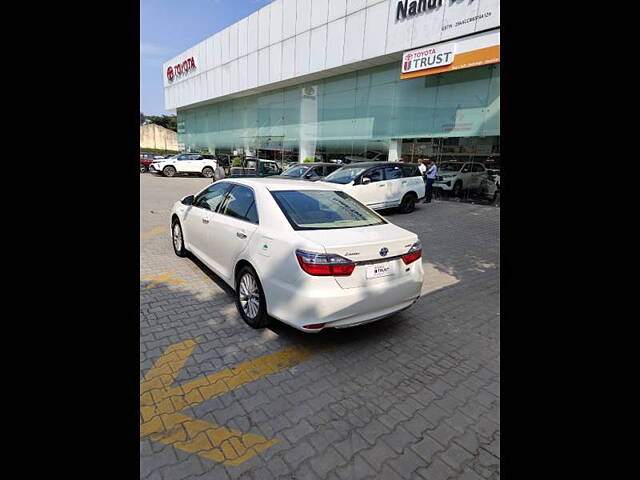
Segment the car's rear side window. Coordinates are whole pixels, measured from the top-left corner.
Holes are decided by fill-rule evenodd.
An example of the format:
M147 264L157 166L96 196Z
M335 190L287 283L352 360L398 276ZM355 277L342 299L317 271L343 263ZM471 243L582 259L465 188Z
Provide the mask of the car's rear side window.
M388 180L392 180L396 179L403 178L403 173L399 166L390 166L384 168L385 175L385 179Z
M387 223L384 219L345 193L337 191L309 190L296 191L288 190L271 192L278 205L291 225L296 230L310 230L351 228L378 225Z
M253 192L250 188L240 185L235 185L228 193L224 203L220 206L219 213L235 218L257 224L258 220L257 212L255 206L255 198Z
M417 167L412 165L403 165L399 167L403 170L404 177L408 177L421 176Z

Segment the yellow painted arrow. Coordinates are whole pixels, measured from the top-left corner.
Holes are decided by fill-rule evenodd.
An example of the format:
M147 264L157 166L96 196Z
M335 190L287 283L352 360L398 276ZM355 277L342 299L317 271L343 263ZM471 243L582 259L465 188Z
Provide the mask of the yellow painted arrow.
M243 385L297 364L317 354L304 347L292 347L238 365L178 386L172 386L177 376L196 346L195 340L187 340L170 346L146 374L140 385L140 408L141 418L140 435L191 453L196 453L206 458L232 466L241 464L277 443L277 439L268 439L259 435L234 430L178 413L188 407L192 407L212 398L229 392Z
M156 227L150 231L141 233L140 236L141 240L150 238L166 231L168 227Z

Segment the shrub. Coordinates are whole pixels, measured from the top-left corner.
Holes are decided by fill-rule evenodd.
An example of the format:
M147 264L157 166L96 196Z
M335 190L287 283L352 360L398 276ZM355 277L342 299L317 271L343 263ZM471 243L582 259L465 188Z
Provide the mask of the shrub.
M234 157L232 161L232 167L240 167L242 166L242 162L240 157Z
M314 161L315 160L311 157L306 157L303 161L303 163L313 163Z

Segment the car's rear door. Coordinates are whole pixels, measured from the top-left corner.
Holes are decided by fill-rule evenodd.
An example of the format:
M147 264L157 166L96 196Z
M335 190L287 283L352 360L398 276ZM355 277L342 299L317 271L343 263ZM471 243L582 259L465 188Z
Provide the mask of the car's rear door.
M209 229L208 255L216 260L218 267L216 272L228 280L232 280L234 266L241 252L248 246L252 236L256 230L259 224L255 194L252 189L244 185L234 184L227 193L225 199L213 217L212 228Z

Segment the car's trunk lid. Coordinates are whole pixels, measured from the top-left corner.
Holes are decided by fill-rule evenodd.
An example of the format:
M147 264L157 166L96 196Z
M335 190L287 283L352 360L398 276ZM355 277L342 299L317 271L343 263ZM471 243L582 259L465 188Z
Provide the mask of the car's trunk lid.
M378 283L390 281L406 273L402 259L398 257L407 253L414 243L418 241L417 235L392 224L374 226L326 230L305 230L296 232L304 238L315 243L322 245L327 253L340 255L356 263L356 268L349 277L333 277L342 288L353 288ZM374 272L375 267L383 267L382 271Z

